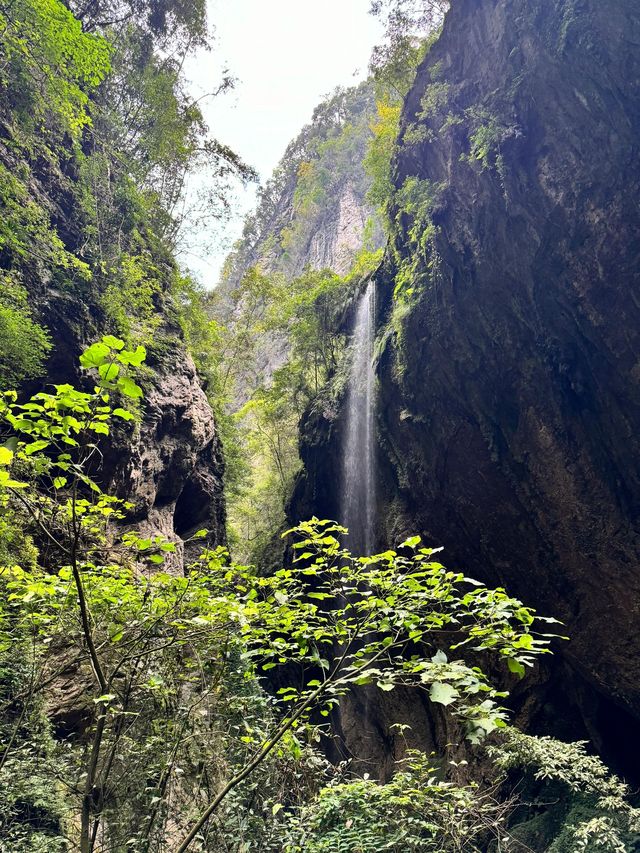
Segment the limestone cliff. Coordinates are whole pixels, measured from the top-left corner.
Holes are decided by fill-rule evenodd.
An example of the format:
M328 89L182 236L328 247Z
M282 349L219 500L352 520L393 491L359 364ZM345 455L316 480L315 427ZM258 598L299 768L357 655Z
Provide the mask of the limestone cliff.
M143 318L134 318L131 333L135 341L145 341L149 356L140 378L144 393L140 423L133 428L115 425L111 441L103 443L99 478L103 486L135 505L128 521L147 533L167 536L178 544L197 529L208 528L213 545L226 542L223 484L224 460L214 415L185 342L169 288L177 269L171 256L156 247L152 235L145 235L139 222L132 227L146 257L153 258L155 281L142 336ZM86 380L77 369L80 352L104 334L121 333L117 324L105 309L105 289L112 283L95 260L83 252L87 240L83 232L77 173L69 166L70 175L63 175L45 161L33 166L13 153L11 119L0 112L0 168L17 175L28 174L28 200L24 208L36 207L42 220L51 223L46 236L72 258L81 258L88 271L79 276L42 253L36 237L31 240L30 252L23 255L6 249L0 254L0 277L18 281L25 288L33 316L49 332L53 347L39 379L32 379L23 390L32 392L51 382L81 385ZM114 246L125 257L127 233L121 233L119 239L125 248ZM144 292L144 280L137 286ZM9 227L17 228L10 217Z
M371 182L363 163L375 113L375 102L372 84L367 81L356 87L338 90L314 111L313 119L289 145L280 163L261 191L256 212L247 218L242 237L227 260L218 291L227 295L236 287L248 269L258 264L266 272L279 272L289 277L296 277L307 267L314 269L328 268L341 275L346 273L363 244L366 225L375 212L365 198ZM374 226L369 239L377 246L381 244L382 236L379 226Z
M640 699L636 661L639 655L640 335L640 157L640 9L632 0L457 0L448 15L441 36L424 61L405 104L396 170L395 231L378 282L381 352L378 363L381 502L378 511L379 541L394 542L410 531L447 548L447 561L488 582L503 584L542 612L563 619L571 641L559 647L551 679L527 714L545 713L624 760L629 738L637 735ZM342 415L318 407L307 419L303 453L308 471L293 500L294 514L335 515Z
M285 282L291 282L307 269L318 271L329 269L341 276L348 274L361 248L379 249L385 240L377 215L366 197L372 182L363 163L372 133L371 127L376 111L372 81L365 81L355 88L339 89L315 109L313 119L289 145L280 163L260 192L256 211L246 218L243 235L227 259L220 282L212 297L212 311L215 318L231 328L241 328L248 315L259 310L254 306L248 308L246 297L239 288L244 277L255 266L264 274L282 276ZM270 382L273 374L288 358L288 342L280 335L269 331L261 336L255 352L237 372L234 398L238 408L248 400L256 389Z
M141 377L144 393L140 423L134 428L122 427L114 433L112 441L104 447L100 475L103 486L114 491L135 505L128 520L144 533L165 536L178 544L198 529L205 528L211 532L210 542L221 545L226 541L223 487L224 459L214 416L178 326L171 319L171 311L167 308L162 327L157 330L155 344L149 347L147 366ZM78 358L84 348L108 329L97 305L90 302L82 305L65 295L45 288L38 303L38 315L57 340L47 371L47 381L82 383L77 370Z

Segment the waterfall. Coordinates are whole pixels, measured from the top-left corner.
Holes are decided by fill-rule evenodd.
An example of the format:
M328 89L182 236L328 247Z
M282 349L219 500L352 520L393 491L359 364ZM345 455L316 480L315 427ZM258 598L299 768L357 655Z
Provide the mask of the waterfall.
M373 352L375 332L375 284L371 281L358 303L352 336L350 377L347 390L341 491L341 523L349 529L348 547L355 555L371 555L375 547L376 475L375 399L376 395L375 375L373 365Z

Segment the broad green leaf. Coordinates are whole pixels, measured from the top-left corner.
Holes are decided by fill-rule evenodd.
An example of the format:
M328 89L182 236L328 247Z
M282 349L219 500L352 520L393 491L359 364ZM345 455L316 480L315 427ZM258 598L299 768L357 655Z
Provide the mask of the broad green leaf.
M521 678L525 676L525 668L523 664L513 658L509 658L507 662L509 670Z
M122 419L126 421L130 421L135 419L135 416L130 412L122 408L117 408L113 410L113 415Z
M128 397L135 399L141 398L143 395L142 389L133 380L128 377L122 377L118 379L117 386L121 393Z
M27 483L22 482L18 481L12 479L8 471L0 468L0 488L5 488L22 489L27 488Z
M100 377L106 382L112 382L116 380L120 372L120 365L112 362L106 362L98 367Z
M102 341L105 345L112 349L118 350L122 350L124 347L124 341L118 338L111 335L103 336Z
M97 342L89 347L80 357L80 362L81 366L87 369L100 367L109 357L111 353L110 347L103 343Z
M50 442L45 440L40 440L27 444L24 448L24 450L27 455L32 455L40 451L45 449L49 446Z
M436 682L431 685L429 696L432 702L447 706L453 703L459 696L459 692L453 687L451 685L440 682Z
M122 364L138 367L146 360L147 352L144 346L138 346L135 351L124 351L119 354L118 359Z

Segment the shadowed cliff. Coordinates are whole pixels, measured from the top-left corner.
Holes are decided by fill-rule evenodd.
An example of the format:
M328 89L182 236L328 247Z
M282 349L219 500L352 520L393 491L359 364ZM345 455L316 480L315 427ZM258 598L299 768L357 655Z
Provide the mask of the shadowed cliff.
M429 53L406 100L395 174L394 233L377 283L381 299L379 377L380 493L378 532L380 542L398 542L405 533L421 532L430 543L446 545L446 560L482 580L502 584L542 612L562 619L572 640L560 649L552 678L529 717L543 712L548 695L554 696L553 718L573 715L599 746L621 754L640 708L636 661L640 648L637 605L639 595L640 423L640 235L638 133L640 129L640 13L635 2L591 0L458 0L449 13L441 37ZM294 514L334 515L343 415L315 409L302 432L307 473L293 501Z

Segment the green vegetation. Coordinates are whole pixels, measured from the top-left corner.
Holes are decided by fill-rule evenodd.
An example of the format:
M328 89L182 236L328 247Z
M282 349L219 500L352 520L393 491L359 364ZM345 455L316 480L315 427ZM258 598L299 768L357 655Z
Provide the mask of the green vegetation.
M302 273L308 262L314 235L330 219L337 220L342 196L346 189L361 207L367 207L365 200L371 182L363 164L368 145L372 137L371 123L375 114L375 99L371 81L365 81L356 87L338 90L315 110L312 120L290 144L271 178L260 191L256 212L247 218L242 237L227 261L220 288L227 296L239 286L244 274L257 265L293 278ZM369 249L377 249L383 242L378 222L373 221L366 236Z
M81 24L59 0L17 0L0 11L0 25L4 59L1 82L3 99L8 99L13 118L21 131L19 142L37 145L36 135L45 127L50 140L59 139L67 132L77 144L82 129L91 124L89 98L91 91L104 80L110 69L110 48L108 42L99 35L84 32Z
M374 853L383 841L392 851L483 850L487 839L507 837L512 804L498 795L499 768L530 767L537 778L556 780L592 802L589 818L562 830L575 849L625 849L637 824L637 814L627 801L628 790L580 746L520 735L506 727L505 692L495 687L475 661L482 654L519 676L549 649L550 635L538 630L546 622L517 600L445 568L416 537L373 557L354 558L338 541L345 529L315 518L291 531L294 561L269 576L230 561L224 549L204 549L182 575L169 570L177 545L160 536L146 537L133 530L117 534L113 524L132 508L102 490L92 471L98 445L116 429L136 429L135 405L144 392L134 376L147 356L143 347L127 350L122 340L109 335L85 351L80 362L95 384L89 392L61 384L20 404L14 391L4 392L0 408L6 435L0 454L0 497L5 528L20 530L39 546L17 540L0 569L0 695L3 701L0 815L0 837L16 851L97 851L224 850L234 837L234 850L324 851L354 849ZM441 760L410 752L388 785L331 771L315 750L342 695L365 685L384 693L400 687L416 689L448 712L470 744L482 745L490 733L505 732L493 750L497 784L486 786L448 782ZM70 672L77 687L73 701L80 720L66 737L55 733L47 718L47 696L68 682ZM279 687L274 699L264 689L274 669Z
M540 812L531 819L513 827L513 838L525 844L540 836L540 824L544 825L543 836L548 853L580 853L586 851L625 853L636 849L640 836L640 810L630 803L630 788L610 772L600 759L588 753L586 743L565 743L549 737L535 737L509 728L499 746L489 747L489 752L499 769L511 771L515 768L527 772L531 780L545 783L539 799L555 797L551 813Z
M43 362L51 347L49 335L43 328L33 321L26 290L22 287L5 280L3 289L0 293L0 339L3 344L0 354L0 382L4 385L16 385L25 379L35 377L40 373Z
M3 290L0 321L0 354L4 378L19 381L39 374L49 346L45 326L50 310L47 291L87 303L96 319L134 344L173 334L165 320L183 284L172 254L187 218L198 211L183 212L180 202L186 174L198 168L208 193L201 201L212 216L224 216L230 180L252 178L252 174L231 151L210 136L199 107L187 94L181 70L186 50L206 39L204 4L137 3L93 2L78 7L79 20L61 0L15 0L0 9L1 62L0 67L0 199L4 214L0 230L0 281ZM14 331L21 325L29 331L33 346L21 350Z
M504 818L511 811L508 804L500 803L491 789L483 790L473 785L457 785L443 780L438 765L422 753L413 753L398 765L396 774L388 784L382 785L368 778L346 782L340 781L321 790L315 801L305 808L294 823L292 834L295 839L284 846L285 853L339 853L346 850L373 853L383 850L393 853L456 853L461 850L477 851L492 837L499 838L506 830Z
M233 297L241 308L238 322L223 333L223 362L220 373L224 378L224 393L234 413L229 416L225 448L234 447L245 464L236 469L239 476L228 491L231 541L240 554L254 560L262 555L285 521L284 508L300 466L298 451L298 425L305 411L339 367L345 346L345 337L336 319L354 286L353 278L344 279L327 270L318 272L308 271L298 278L288 279L280 274L265 275L254 268L245 277ZM269 352L277 365L268 376L261 373L259 363ZM363 256L356 262L359 269L366 270L372 259ZM249 399L236 396L239 389L251 389Z
M3 393L0 415L9 431L0 453L0 497L6 524L27 532L42 546L21 566L18 555L1 569L0 649L7 728L0 766L10 768L0 822L17 851L53 841L46 849L97 850L161 850L170 832L184 837L175 850L188 850L194 841L216 840L210 820L245 779L269 772L270 760L302 762L319 733L311 715L328 716L343 694L359 685L372 684L382 691L412 685L455 714L470 741L477 742L504 724L503 693L493 687L479 668L458 657L460 648L489 653L518 672L547 650L549 640L536 631L539 619L518 601L445 569L416 538L375 557L354 558L337 541L342 528L315 519L294 529L296 558L290 567L265 577L246 567L230 564L225 551L205 549L183 576L162 568L177 550L174 542L129 531L113 539L114 524L132 507L103 491L91 472L97 446L120 423L135 429L135 403L143 394L133 375L147 357L143 347L127 351L123 341L110 335L87 349L80 360L95 384L90 392L61 384L20 404L14 391ZM43 695L70 671L81 688L82 727L69 742L53 739L42 711ZM262 674L276 667L282 672L277 702L269 701L259 688ZM18 648L26 670L13 673L6 664ZM28 762L38 760L39 775L27 778ZM443 649L441 631L451 634Z
M506 687L551 649L548 622L501 589L491 589L443 566L417 536L370 558L349 553L340 524L312 519L289 531L286 565L274 548L297 473L299 423L323 407L339 407L347 376L347 319L354 297L382 262L383 226L391 237L402 231L411 250L396 279L396 330L423 280L433 281L438 268L433 217L444 188L411 176L398 189L392 173L403 101L447 3L380 0L373 9L386 17L388 41L374 56L372 81L336 93L320 106L267 186L228 267L222 289L213 296L180 269L174 257L186 230L206 217L225 219L232 182L252 179L253 172L210 132L186 85L182 69L189 49L209 44L205 0L8 0L0 8L0 387L11 389L0 394L0 849L18 853L184 853L330 853L517 851L538 834L549 790L557 813L545 835L548 853L632 850L640 829L627 787L581 744L564 744L509 729ZM206 529L186 541L136 529L137 508L105 487L104 451L137 438L151 362L182 339L196 362L224 440L233 560L225 548L207 546ZM364 690L380 699L398 689L415 691L447 725L464 760L406 749L386 784L324 758L344 696ZM359 253L348 247L343 274L308 263L322 254L314 241L328 212L335 214L346 192L371 214ZM467 111L472 166L501 169L501 145L519 132L482 107ZM447 112L452 93L435 68L414 126L405 127L404 145L428 142L420 123L436 116L451 124L462 119ZM72 359L88 339L73 381L45 386L48 357ZM193 207L185 210L184 181L197 168L205 188ZM514 802L521 776L536 791L525 805ZM73 340L56 341L58 318L68 321Z

